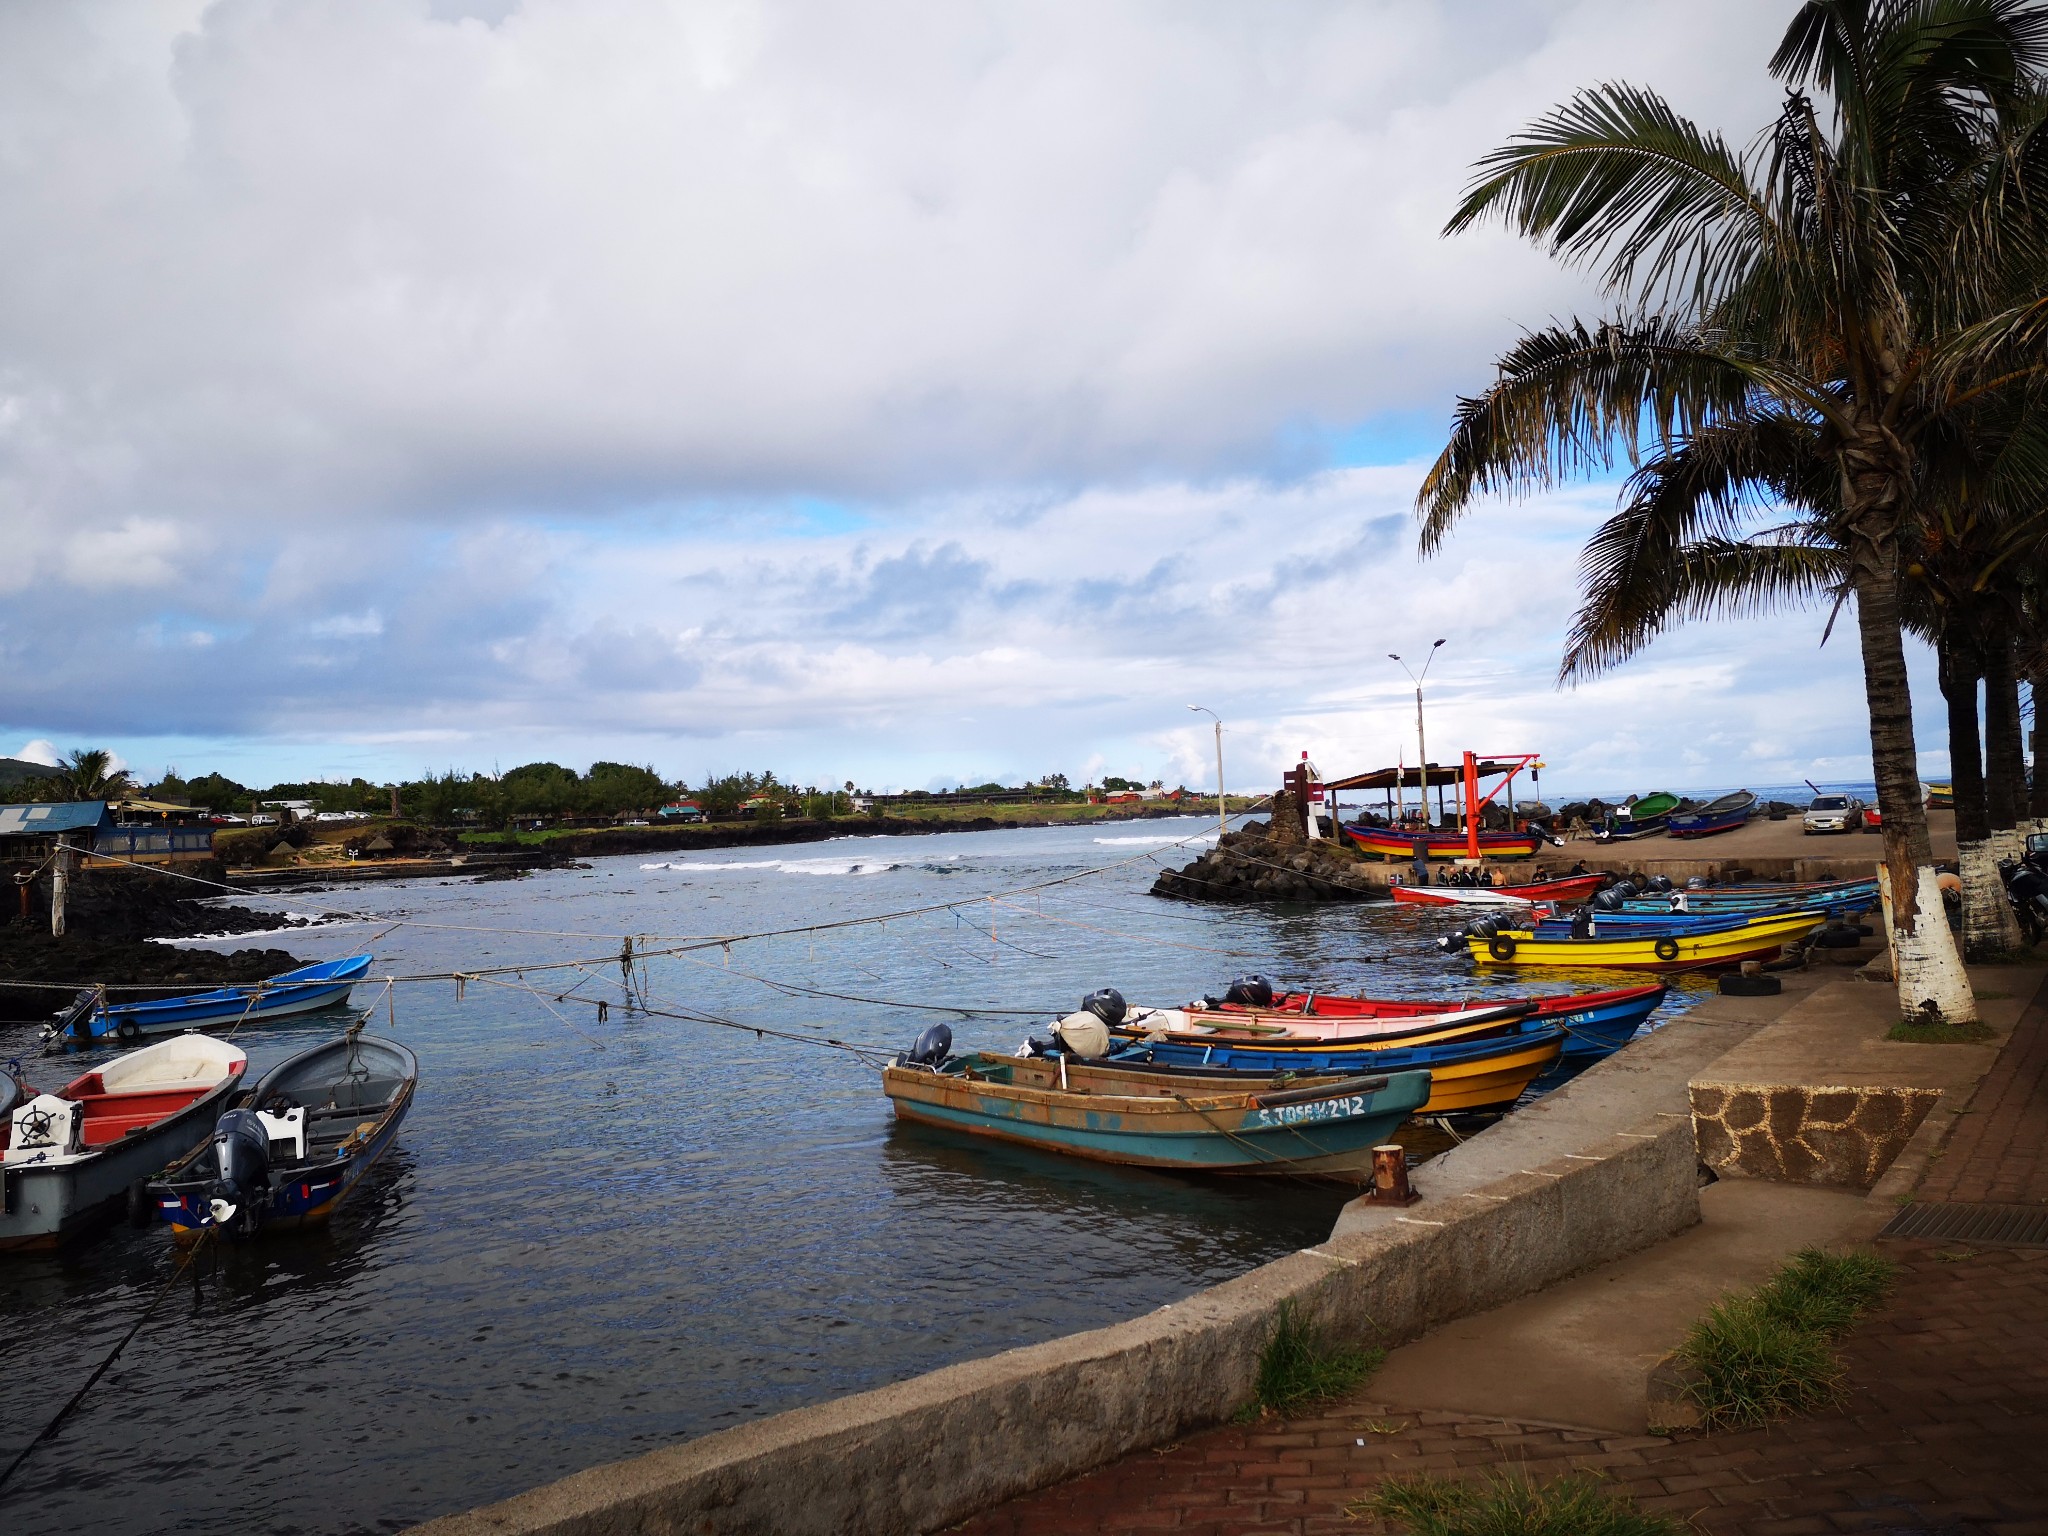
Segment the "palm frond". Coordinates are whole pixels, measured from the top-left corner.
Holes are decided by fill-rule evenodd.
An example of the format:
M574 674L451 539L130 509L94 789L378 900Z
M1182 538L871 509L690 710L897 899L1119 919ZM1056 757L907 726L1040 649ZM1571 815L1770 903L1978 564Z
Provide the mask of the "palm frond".
M1493 216L1547 247L1563 260L1599 265L1608 287L1687 296L1693 303L1734 281L1744 269L1769 262L1784 243L1769 208L1743 162L1719 134L1701 130L1654 92L1622 84L1609 84L1581 92L1479 162L1474 180L1444 233L1455 233Z

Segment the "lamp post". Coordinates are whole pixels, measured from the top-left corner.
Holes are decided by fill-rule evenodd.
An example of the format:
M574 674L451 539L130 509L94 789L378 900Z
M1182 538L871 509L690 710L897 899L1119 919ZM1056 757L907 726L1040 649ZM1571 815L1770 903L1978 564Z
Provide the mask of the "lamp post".
M1222 744L1221 746L1222 723L1214 711L1202 706L1190 704L1188 708L1192 711L1210 714L1214 724L1218 782L1218 805L1219 841L1226 831Z
M1434 825L1428 805L1427 788L1427 759L1423 712L1423 682L1437 651L1446 641L1440 637L1432 645L1419 675L1396 653L1388 653L1389 657L1401 665L1415 683L1419 763L1418 775L1424 825Z

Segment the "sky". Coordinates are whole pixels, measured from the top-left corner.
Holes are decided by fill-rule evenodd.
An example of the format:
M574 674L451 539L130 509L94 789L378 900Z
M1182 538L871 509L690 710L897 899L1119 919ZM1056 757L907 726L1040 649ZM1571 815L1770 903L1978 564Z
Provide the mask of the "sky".
M0 10L0 754L108 746L142 773L221 771L248 783L628 759L690 781L745 768L878 790L1109 773L1214 788L1214 710L1231 788L1264 789L1305 750L1330 774L1415 759L1413 687L1397 663L1443 637L1426 689L1430 753L1540 751L1560 791L1865 779L1869 760L1853 629L1815 612L1682 630L1593 684L1555 686L1582 540L1614 502L1612 482L1477 509L1438 557L1417 556L1412 498L1453 407L1524 327L1602 307L1586 280L1498 230L1440 237L1473 160L1581 84L1647 83L1742 144L1779 97L1763 66L1791 10L1787 0L1459 0L738 3L637 0L75 0ZM1915 654L1924 773L1946 771L1932 664Z

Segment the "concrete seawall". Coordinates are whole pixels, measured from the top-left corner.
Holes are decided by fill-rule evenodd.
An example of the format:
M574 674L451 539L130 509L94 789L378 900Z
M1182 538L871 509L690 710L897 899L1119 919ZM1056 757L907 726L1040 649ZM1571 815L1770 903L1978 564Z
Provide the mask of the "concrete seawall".
M1565 1089L1431 1163L1417 1180L1429 1198L1398 1214L1352 1202L1330 1240L1132 1321L996 1355L586 1471L520 1496L417 1528L428 1536L603 1536L655 1532L710 1536L890 1536L937 1530L991 1505L1225 1418L1251 1397L1260 1354L1282 1302L1347 1337L1392 1347L1444 1322L1523 1296L1561 1278L1649 1245L1698 1221L1697 1166L1685 1093L1686 1077L1753 1026L1741 1020L1680 1020L1581 1077Z

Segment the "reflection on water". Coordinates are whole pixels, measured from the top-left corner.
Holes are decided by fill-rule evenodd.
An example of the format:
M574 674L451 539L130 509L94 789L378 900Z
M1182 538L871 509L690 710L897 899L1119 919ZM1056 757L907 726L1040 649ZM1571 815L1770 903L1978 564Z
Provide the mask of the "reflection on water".
M578 1468L976 1356L1137 1315L1326 1236L1343 1192L1293 1181L1187 1177L1097 1166L891 1121L872 1065L851 1055L625 1009L614 959L584 971L532 973L512 988L437 982L404 987L370 1021L419 1052L423 1082L399 1142L332 1227L202 1258L55 1441L39 1448L5 1498L41 1529L338 1532L391 1528L511 1493ZM643 953L666 937L758 932L975 897L1130 858L1110 874L966 909L652 960L640 973L653 1006L895 1050L938 1015L772 989L750 975L824 992L989 1010L951 1018L961 1049L1003 1048L1098 985L1116 985L1136 1002L1184 1002L1254 967L1323 991L1499 995L1532 979L1478 975L1430 947L1453 920L1403 908L1205 909L1144 896L1170 846L1098 846L1086 828L813 844L788 856L627 858L485 886L456 881L330 892L318 904L413 919L376 942L379 975L617 955L625 933ZM62 1402L173 1273L176 1249L163 1232L122 1228L60 1255L0 1257L0 1310L13 1406L0 1420L0 1456L11 1457L39 1421L24 1405ZM243 1029L254 1073L333 1030L332 1017ZM307 959L344 955L384 928L366 921L292 935ZM45 1085L75 1074L75 1060L34 1064ZM28 1051L32 1033L8 1031L0 1055ZM34 1362L32 1400L19 1394L22 1361ZM1201 836L1196 820L1145 828Z

